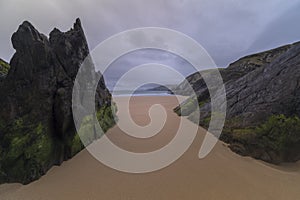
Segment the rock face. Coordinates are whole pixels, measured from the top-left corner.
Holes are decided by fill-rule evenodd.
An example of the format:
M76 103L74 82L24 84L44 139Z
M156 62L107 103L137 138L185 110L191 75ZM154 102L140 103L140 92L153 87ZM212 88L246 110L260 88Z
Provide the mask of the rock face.
M260 53L247 56L242 58L231 64L226 68L220 68L219 71L223 79L224 84L228 84L229 82L233 82L238 79L242 77L252 71L265 65L269 64L280 55L287 51L293 45L285 45L287 46L280 47L275 49ZM190 84L196 94L200 95L204 92L202 91L207 89L206 85L200 73L197 72L187 77L185 81L184 81L175 88L176 94L181 95L187 96L191 95L191 91L189 91L187 85ZM210 73L210 70L208 70L201 73Z
M11 69L5 79L2 81L0 93L1 108L0 117L0 182L15 182L28 183L37 179L44 174L54 165L58 165L70 158L84 148L76 132L73 120L72 111L72 90L74 81L78 70L81 64L89 53L88 47L82 27L78 18L72 29L64 33L55 28L51 33L49 39L44 35L38 32L29 22L25 21L12 36L12 42L13 46L16 51L10 62ZM111 109L111 96L105 85L104 81L102 78L97 87L96 100L96 109L101 112L100 123L105 124L108 130L114 123L113 114ZM94 66L91 66L91 74L96 74L94 70Z
M295 161L300 159L300 133L290 133L296 131L294 127L298 127L298 118L293 116L300 116L300 95L299 91L300 83L300 43L289 45L265 52L245 57L232 64L227 68L220 71L223 78L226 90L227 100L227 114L225 126L222 134L221 139L230 144L230 148L237 153L244 155L248 155L268 162L275 163ZM203 80L200 75L195 75L194 79L192 75L189 79L193 80L192 85L196 90L198 101L201 102L201 120L200 125L207 127L210 119L210 104L209 93ZM189 115L191 120L193 120L193 109L189 109L189 99L180 106L185 110L189 111L184 115ZM266 128L272 126L282 130L278 132L271 128ZM180 109L179 107L175 109L180 115Z

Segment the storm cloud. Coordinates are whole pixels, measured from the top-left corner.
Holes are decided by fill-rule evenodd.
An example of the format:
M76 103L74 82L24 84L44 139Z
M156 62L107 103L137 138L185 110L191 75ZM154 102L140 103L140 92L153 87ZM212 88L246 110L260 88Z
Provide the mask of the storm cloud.
M29 20L41 32L48 34L55 27L64 31L69 29L75 18L80 17L85 30L90 49L94 48L101 42L111 36L125 30L142 27L162 27L177 30L189 36L201 44L208 52L219 67L225 67L230 63L244 55L300 40L300 15L299 11L300 5L300 0L255 0L251 1L241 0L161 0L154 1L136 0L46 0L42 1L36 0L0 0L0 23L1 31L0 40L1 44L0 51L0 57L9 60L14 52L10 40L11 35L24 20ZM171 54L157 51L142 51L125 56L113 64L107 79L112 80L118 79L120 72L124 72L135 65L155 61L167 64L186 75L193 72L192 68L182 60Z

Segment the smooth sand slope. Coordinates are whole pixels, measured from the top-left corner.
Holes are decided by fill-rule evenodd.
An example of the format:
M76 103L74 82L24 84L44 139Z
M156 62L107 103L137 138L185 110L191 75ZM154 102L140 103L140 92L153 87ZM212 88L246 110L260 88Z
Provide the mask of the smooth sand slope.
M0 200L7 200L121 200L195 200L202 199L206 200L217 199L239 200L248 199L258 200L262 199L271 200L281 199L286 200L295 200L300 199L300 164L291 164L279 167L270 166L250 158L241 157L231 152L223 143L219 142L211 153L202 160L198 159L198 153L205 133L204 129L199 129L198 134L193 144L183 156L170 166L155 172L144 174L131 174L119 172L105 166L95 159L85 150L61 166L52 168L47 174L39 180L26 186L15 184L4 185L0 186ZM107 134L114 143L125 149L136 152L146 152L161 148L171 140L176 132L180 118L171 111L178 103L175 97L169 96L162 96L158 97L132 97L130 109L133 118L139 126L149 124L148 108L153 104L161 104L165 106L168 116L164 129L158 134L148 139L137 139L124 134L117 126L111 129ZM122 105L124 105L124 98L118 96L117 101L119 108L118 115L122 124ZM188 126L196 126L185 119Z

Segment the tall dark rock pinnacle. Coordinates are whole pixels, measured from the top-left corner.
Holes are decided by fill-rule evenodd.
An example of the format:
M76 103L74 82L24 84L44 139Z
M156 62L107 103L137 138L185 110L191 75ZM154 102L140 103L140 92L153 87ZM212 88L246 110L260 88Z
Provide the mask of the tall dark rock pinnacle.
M9 73L1 83L0 94L0 182L15 182L28 183L37 179L44 174L54 165L58 165L70 158L84 148L76 132L73 119L72 110L72 91L75 78L80 66L89 53L89 49L80 20L78 18L72 29L66 32L62 32L55 28L50 34L49 40L45 35L38 32L30 23L26 21L22 23L12 37L12 42L13 46L16 51L11 60ZM96 109L101 112L100 123L104 124L107 129L114 124L113 115L111 108L111 96L105 85L104 80L101 78L97 88L96 99ZM95 72L93 64L91 67L91 74L102 75Z

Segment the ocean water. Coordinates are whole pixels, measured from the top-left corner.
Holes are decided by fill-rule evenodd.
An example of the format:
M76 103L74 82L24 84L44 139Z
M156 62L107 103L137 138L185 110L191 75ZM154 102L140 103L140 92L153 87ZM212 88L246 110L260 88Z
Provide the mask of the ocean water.
M146 91L142 90L140 91L135 91L132 95L132 92L130 91L115 91L111 92L113 96L170 96L174 94L172 94L167 91L158 91L144 90Z

